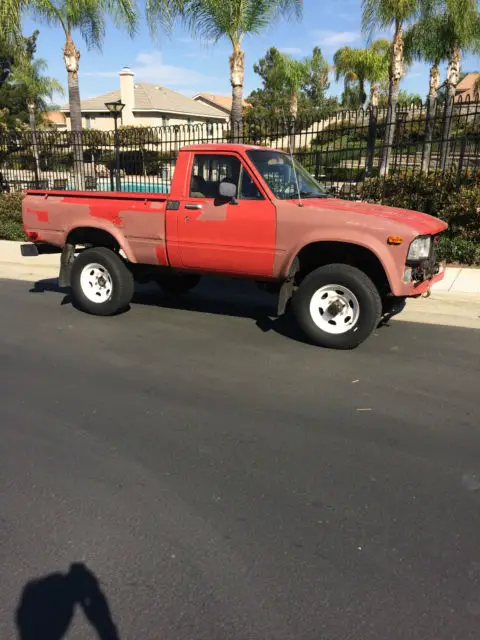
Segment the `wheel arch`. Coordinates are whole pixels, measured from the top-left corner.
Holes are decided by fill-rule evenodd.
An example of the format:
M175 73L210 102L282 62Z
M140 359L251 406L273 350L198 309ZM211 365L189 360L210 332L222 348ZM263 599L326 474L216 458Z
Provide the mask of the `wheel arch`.
M290 260L289 271L295 265L297 273L297 280L301 281L309 273L315 269L333 263L343 263L360 269L370 277L377 287L381 295L386 295L393 290L386 266L376 251L370 247L352 241L323 240L306 243Z
M107 229L100 227L88 225L80 225L67 230L65 244L68 245L90 245L94 247L103 247L118 251L122 250L127 258L131 262L136 262L134 255L128 242L124 236L113 229Z

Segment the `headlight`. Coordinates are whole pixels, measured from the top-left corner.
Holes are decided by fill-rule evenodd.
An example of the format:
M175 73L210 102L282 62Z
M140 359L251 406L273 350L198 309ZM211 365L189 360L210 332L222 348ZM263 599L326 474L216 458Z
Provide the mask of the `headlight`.
M412 261L417 261L428 258L430 253L431 243L432 240L430 236L425 236L416 238L411 244L407 256L407 260Z

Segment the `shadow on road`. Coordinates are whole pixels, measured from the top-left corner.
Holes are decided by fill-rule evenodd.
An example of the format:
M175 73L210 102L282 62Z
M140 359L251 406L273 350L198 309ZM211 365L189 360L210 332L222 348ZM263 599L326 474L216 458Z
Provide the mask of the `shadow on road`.
M83 563L71 564L68 574L55 573L31 581L24 587L15 616L19 640L60 640L65 639L78 604L100 640L119 640L119 634L113 621L107 599L100 588L98 579Z
M275 316L275 298L269 294L257 289L253 283L246 281L205 277L201 285L193 291L183 295L179 294L165 294L153 285L137 286L132 303L147 306L153 306L161 308L252 319L260 330L265 333L273 331L283 336L306 344L310 344L307 339L298 328L290 313L279 317ZM30 290L31 294L48 292L65 293L60 305L73 304L70 294L59 288L57 278L37 281Z

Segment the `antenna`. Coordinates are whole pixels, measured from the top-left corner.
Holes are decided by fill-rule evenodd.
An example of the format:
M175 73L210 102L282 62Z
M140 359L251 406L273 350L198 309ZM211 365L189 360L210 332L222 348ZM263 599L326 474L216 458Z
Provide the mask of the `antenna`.
M298 200L298 206L303 207L304 205L302 200L297 170L295 164L293 153L293 148L292 144L291 133L289 133L288 137L289 151L292 167L294 174L297 192ZM284 113L285 122L287 122L286 118Z

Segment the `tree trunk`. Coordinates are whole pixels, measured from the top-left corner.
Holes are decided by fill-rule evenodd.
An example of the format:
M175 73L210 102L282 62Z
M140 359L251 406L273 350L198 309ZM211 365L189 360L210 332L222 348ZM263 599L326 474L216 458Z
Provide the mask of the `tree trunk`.
M244 73L244 61L245 55L239 45L235 45L233 52L229 59L230 63L230 74L232 90L232 107L231 116L232 132L234 137L241 138L243 132L242 128L243 112L243 95Z
M359 79L359 107L363 109L364 106L366 101L367 95L365 91L365 82L364 78L360 76Z
M440 74L437 62L436 63L430 68L430 75L427 114L425 133L425 140L422 161L422 171L426 173L429 171L431 154L431 150L434 125L436 117L437 102L440 80Z
M370 106L375 108L378 107L379 97L379 88L378 83L373 83L370 90Z
M85 181L84 176L83 156L82 133L82 119L78 75L80 53L76 48L70 34L68 34L64 47L64 61L68 76L68 89L70 116L72 135L74 169L75 185L77 190L84 190Z
M298 95L296 90L292 90L290 97L290 114L292 118L296 119L298 114Z
M388 175L389 171L396 126L396 120L400 82L404 72L404 51L403 32L401 23L397 22L395 27L395 31L390 61L389 80L389 92L388 101L387 118L383 149L380 164L380 175L384 176Z
M460 65L460 52L457 47L451 51L447 68L446 88L447 90L442 137L440 165L443 171L446 169L450 161L450 139L452 126L452 122L454 110L454 101L456 93L456 88L459 81Z
M34 103L29 103L28 106L29 118L29 122L31 130L32 136L32 150L34 158L35 166L35 180L37 188L40 176L40 168L38 146L35 112L35 107Z

